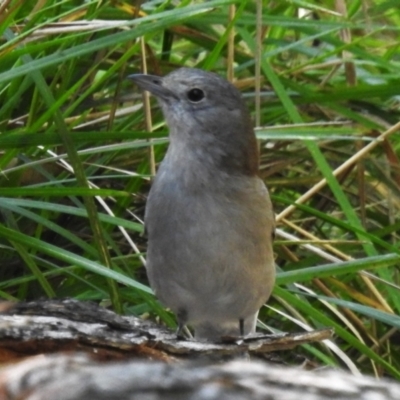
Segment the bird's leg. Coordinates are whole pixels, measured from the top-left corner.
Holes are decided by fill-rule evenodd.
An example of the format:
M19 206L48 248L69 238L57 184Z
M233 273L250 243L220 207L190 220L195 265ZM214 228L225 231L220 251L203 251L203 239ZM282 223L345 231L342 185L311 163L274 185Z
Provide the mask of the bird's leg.
M187 311L184 309L180 309L177 313L178 327L176 332L177 338L181 340L186 338L185 337L183 333L187 320Z
M244 334L244 319L242 318L240 319L239 320L239 326L240 336L242 336L243 338Z

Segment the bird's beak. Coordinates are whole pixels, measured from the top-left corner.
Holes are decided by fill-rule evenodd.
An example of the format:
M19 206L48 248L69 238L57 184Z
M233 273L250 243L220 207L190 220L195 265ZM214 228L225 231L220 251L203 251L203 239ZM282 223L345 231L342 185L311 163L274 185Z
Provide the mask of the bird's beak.
M141 88L148 91L157 97L163 100L168 100L172 98L177 98L177 96L169 89L163 86L163 78L158 76L153 75L139 74L134 74L127 77L127 78L133 81Z

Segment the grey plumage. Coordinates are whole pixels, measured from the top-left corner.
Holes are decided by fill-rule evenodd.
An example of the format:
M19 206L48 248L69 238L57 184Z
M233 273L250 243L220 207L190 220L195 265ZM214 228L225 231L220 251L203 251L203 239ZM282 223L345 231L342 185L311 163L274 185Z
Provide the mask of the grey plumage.
M249 113L239 92L232 84L215 74L196 69L181 68L162 78L149 75L136 75L130 76L140 87L153 93L159 100L170 131L170 146L153 182L146 206L145 224L148 235L147 270L150 283L160 301L176 313L181 324L187 323L193 326L197 339L218 340L221 336L241 334L239 320L243 321L244 335L254 333L259 308L269 297L274 283L275 271L272 247L272 238L274 230L274 216L268 192L263 182L258 176L258 151Z

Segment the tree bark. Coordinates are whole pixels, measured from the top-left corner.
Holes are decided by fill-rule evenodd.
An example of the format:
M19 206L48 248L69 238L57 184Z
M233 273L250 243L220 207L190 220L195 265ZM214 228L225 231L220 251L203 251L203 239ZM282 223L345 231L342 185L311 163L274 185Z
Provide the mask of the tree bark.
M122 317L92 303L79 302L74 300L48 300L21 304L0 303L0 358L3 364L0 370L0 400L132 400L182 399L211 400L261 399L270 400L332 400L337 399L372 400L400 400L400 385L390 381L378 381L368 377L354 376L346 372L335 370L313 371L260 362L260 356L272 351L292 348L297 345L327 338L332 334L330 329L303 333L271 335L260 335L251 339L228 338L222 343L205 343L188 340L178 340L174 333L151 322L132 317Z

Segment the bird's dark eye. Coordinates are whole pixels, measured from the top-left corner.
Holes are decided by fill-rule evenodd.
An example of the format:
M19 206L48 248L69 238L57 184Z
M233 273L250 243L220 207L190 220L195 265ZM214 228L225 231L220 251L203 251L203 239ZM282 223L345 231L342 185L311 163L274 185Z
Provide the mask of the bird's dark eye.
M189 90L187 94L188 99L192 102L198 102L202 100L205 96L203 91L202 90L197 88L192 88L194 89Z

